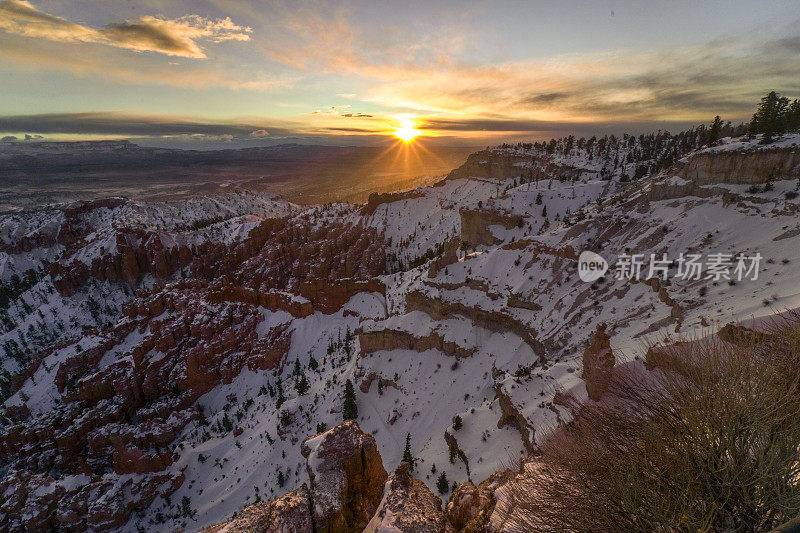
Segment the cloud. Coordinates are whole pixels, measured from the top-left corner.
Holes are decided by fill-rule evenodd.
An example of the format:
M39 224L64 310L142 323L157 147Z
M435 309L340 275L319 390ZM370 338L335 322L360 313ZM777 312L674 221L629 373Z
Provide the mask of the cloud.
M97 135L146 136L185 135L230 136L248 136L257 131L266 132L270 129L262 125L243 122L219 122L195 120L171 117L139 115L105 112L87 112L85 113L60 113L8 116L0 116L0 132L28 132L42 134L74 134Z
M792 48L795 40L783 39L766 42L743 41L711 44L650 53L621 53L558 58L544 62L528 61L485 66L462 66L429 71L424 77L411 72L396 72L393 79L381 80L367 92L369 100L390 107L411 109L421 113L477 118L528 119L562 122L669 120L680 121L710 120L716 114L733 119L742 119L751 114L760 96L772 89L794 96L800 96L800 63Z
M274 60L290 67L318 75L347 76L359 80L361 100L401 111L459 117L538 120L555 122L646 121L708 121L715 115L741 120L751 114L755 103L765 91L775 89L794 96L800 94L800 34L797 20L771 30L768 39L758 29L694 46L680 46L660 51L617 50L613 52L562 55L545 60L520 60L502 63L481 61L485 54L466 38L469 29L456 26L426 33L405 27L358 25L352 22L356 18L345 9L325 11L311 8L285 13L278 11L281 27L263 50ZM354 97L355 93L341 92L339 97Z
M196 89L211 87L221 87L233 90L269 91L290 86L296 79L287 77L255 77L249 73L237 74L223 71L204 62L184 64L155 64L147 57L138 55L121 60L119 49L105 47L84 49L79 53L65 53L64 47L53 47L51 42L40 40L33 40L20 47L19 37L0 33L0 59L12 63L19 71L38 70L62 71L80 77L98 77L107 80L136 85L164 85Z
M154 52L172 56L200 59L207 57L199 42L246 41L250 39L252 28L236 25L228 18L214 20L195 15L189 15L175 19L147 16L136 19L112 23L97 29L75 23L39 10L26 0L1 0L0 5L0 30L11 34L63 43L91 43L144 52Z
M321 110L317 109L308 113L310 115L337 115L339 110L346 109L352 107L348 104L343 105L334 105L328 106L325 110Z
M82 112L78 113L55 113L8 116L0 116L0 133L22 133L50 135L71 135L127 137L166 137L197 140L209 139L216 140L274 138L296 135L317 136L343 132L367 134L384 133L379 124L372 128L340 127L341 119L338 115L330 116L324 123L318 120L301 122L255 119L205 120L182 117L111 112Z

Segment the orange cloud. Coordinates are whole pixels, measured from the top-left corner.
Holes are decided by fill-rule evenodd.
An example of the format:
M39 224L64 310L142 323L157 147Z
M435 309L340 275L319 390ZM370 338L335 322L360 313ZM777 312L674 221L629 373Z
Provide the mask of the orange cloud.
M229 18L212 20L196 15L189 15L175 19L170 19L148 16L116 23L97 29L75 23L39 10L26 0L2 0L0 4L0 30L7 33L65 43L93 43L142 52L154 52L172 56L200 59L207 57L199 42L248 41L253 29L235 24Z
M133 56L121 61L119 48L89 47L81 49L80 53L71 53L65 46L55 47L47 40L32 40L20 46L20 37L0 33L0 60L11 63L20 71L33 71L44 70L65 72L78 77L99 77L103 79L127 84L172 86L196 89L211 87L221 87L233 90L269 91L291 86L295 79L286 76L270 78L263 76L242 77L247 75L224 72L204 62L181 64L171 62L167 64L155 63L144 56Z

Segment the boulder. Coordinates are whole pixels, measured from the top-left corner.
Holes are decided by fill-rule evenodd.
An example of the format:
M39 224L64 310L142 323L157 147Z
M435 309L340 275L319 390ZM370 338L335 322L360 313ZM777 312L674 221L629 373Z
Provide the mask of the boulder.
M442 503L440 498L433 494L423 482L410 476L408 463L404 462L399 465L394 474L386 484L384 497L379 508L370 522L364 530L364 533L378 533L382 532L405 533L442 533L445 529L445 517L441 507Z
M363 432L355 421L351 420L304 441L301 447L301 453L307 460L307 469L310 481L313 519L316 533L335 533L361 532L370 520L378 507L388 475L384 468L374 437Z
M458 486L451 496L446 507L446 522L444 531L448 533L480 533L485 531L495 505L495 500L493 492L486 484L482 483L478 486L468 481Z
M227 533L270 533L274 532L289 533L306 533L314 531L314 527L311 514L310 491L305 483L300 488L290 492L272 501L256 503L242 510L236 518L230 522L205 529L202 533L214 533L223 531Z

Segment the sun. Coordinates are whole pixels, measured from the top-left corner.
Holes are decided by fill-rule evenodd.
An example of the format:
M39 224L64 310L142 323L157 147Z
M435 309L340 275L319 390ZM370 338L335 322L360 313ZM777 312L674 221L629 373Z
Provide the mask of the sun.
M407 143L411 141L416 137L422 134L422 132L416 129L414 119L409 115L399 115L398 118L400 127L393 133L396 137Z

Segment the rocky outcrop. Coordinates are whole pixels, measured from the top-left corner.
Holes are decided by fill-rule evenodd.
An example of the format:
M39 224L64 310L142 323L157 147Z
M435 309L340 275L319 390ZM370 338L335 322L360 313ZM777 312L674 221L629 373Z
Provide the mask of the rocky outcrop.
M316 225L301 219L272 219L251 230L248 238L234 247L219 247L209 250L209 258L201 264L197 262L197 276L212 280L228 275L235 284L255 288L260 291L283 290L302 295L313 302L314 308L327 313L350 291L360 284L367 286L359 290L382 291L373 279L383 273L386 265L386 241L374 228L332 221Z
M425 194L418 190L411 190L413 191L400 192L372 193L369 195L367 203L362 207L361 212L362 215L372 215L380 204L389 203L421 197Z
M757 149L721 151L703 151L690 156L680 172L681 177L692 181L697 184L729 183L744 184L764 183L769 180L778 179L794 179L800 177L800 148L775 148L761 147Z
M490 530L489 525L496 503L495 491L506 482L513 474L509 471L495 473L476 486L470 481L460 484L451 495L445 509L446 522L444 532L449 533L483 533Z
M145 511L157 496L167 497L183 484L183 475L167 473L147 476L78 476L65 480L57 480L41 474L34 474L28 471L10 471L0 482L0 491L4 496L0 506L0 528L4 531L26 531L32 533L55 531L108 531L122 527L134 512Z
M441 507L442 503L440 498L433 494L423 482L410 476L408 463L403 462L397 468L394 474L386 484L384 495L379 508L370 522L364 530L364 533L394 532L401 533L440 533L444 531L445 517Z
M359 336L359 341L362 356L384 350L406 349L421 352L431 349L436 349L446 354L457 358L468 357L474 354L476 348L464 348L453 341L449 341L434 331L424 336L418 336L406 331L391 329L380 329L372 331L360 331Z
M490 526L490 519L497 503L495 493L515 475L510 470L496 473L477 485L467 481L456 488L443 511L441 500L421 481L410 476L410 465L402 461L388 481L373 437L362 432L355 421L349 421L303 442L301 452L306 458L310 483L269 502L260 502L243 509L232 521L207 528L203 533L263 533L277 531L289 533L332 532L469 533L495 531Z
M383 273L386 263L386 247L382 235L373 228L333 221L320 226L302 218L279 217L263 220L249 231L246 237L227 243L205 238L199 229L180 233L121 226L93 233L83 229L76 233L82 237L71 244L58 260L48 266L55 287L61 295L70 296L92 279L137 286L144 275L149 274L158 280L172 279L177 271L188 273L192 278L213 282L226 278L236 286L246 287L264 294L273 293L273 299L282 291L304 294L319 295L319 309L329 313L348 291L348 283L361 283L367 285L366 290L380 291L375 281L368 281ZM323 291L314 284L323 282L332 286ZM309 284L299 288L301 281ZM272 304L280 305L285 302L276 301Z
M452 239L445 243L442 255L432 260L428 270L428 277L432 278L437 276L438 273L448 265L452 264L458 261L458 257L457 253L461 242L457 239Z
M736 200L741 197L723 187L705 186L692 181L687 180L682 183L658 182L652 184L647 190L646 199L649 201L659 201L692 196L700 198L709 198L718 196L723 198L723 203L727 204Z
M369 372L360 381L359 389L365 394L369 392L373 382L377 381L379 385L379 390L389 387L402 391L401 387L397 384L395 380L384 378L375 372ZM357 380L358 376L356 376Z
M103 480L97 491L117 491L115 496L97 501L106 501L106 510L75 512L84 522L72 530L114 528L126 522L131 512L146 508L160 486L172 478L178 449L174 442L185 426L199 416L194 402L203 394L237 377L246 368L253 371L277 370L292 343L289 323L277 324L265 331L255 332L264 317L258 307L246 303L222 301L214 304L203 299L207 289L199 282L179 282L128 303L124 308L126 318L110 329L94 333L94 345L66 356L57 368L54 383L62 398L52 410L32 415L0 429L0 464L8 473L1 481L9 491L24 494L32 472L57 472L59 477L47 482L56 487L67 487L69 478L82 475ZM68 487L57 501L74 501ZM122 345L125 351L108 358L109 352L118 351ZM46 503L28 503L39 510ZM59 504L51 508L51 515L60 509Z
M456 437L448 431L445 431L444 435L444 439L448 447L451 457L458 457L464 465L468 478L471 477L469 462L467 456L459 446L458 442Z
M269 502L260 502L243 509L234 520L226 524L217 525L203 530L203 533L270 533L274 532L289 533L306 533L315 531L311 513L311 504L309 488L304 484L299 488Z
M304 318L314 313L312 302L304 298L296 296L286 292L276 291L261 292L250 288L228 284L224 284L211 290L206 298L210 301L215 303L224 302L241 302L259 306L275 311L280 310L285 311L297 318Z
M363 531L377 510L382 498L387 477L374 437L361 431L357 423L351 419L325 432L305 440L301 446L301 453L306 458L310 489L305 483L298 489L269 502L260 502L246 508L232 521L205 529L205 533L225 532L254 533L279 531L289 533L342 533Z
M243 509L232 521L204 529L204 533L265 533L269 532L296 533L342 533L363 531L377 510L382 498L387 477L374 437L362 432L355 421L347 421L325 432L305 440L301 446L301 452L306 459L309 485L304 484L299 488L269 502L260 502Z
M508 425L517 429L522 439L523 445L530 455L534 452L534 430L503 388L502 382L495 385L495 397L501 410L501 416L497 423L497 427L501 428Z
M724 341L733 344L743 346L751 346L762 345L770 340L770 335L735 323L728 323L717 332L717 336Z
M532 159L528 156L517 156L500 151L488 150L484 150L470 154L464 164L450 172L444 180L463 179L467 179L475 177L489 178L503 180L519 176L521 172L521 168L517 165L520 163L526 163Z
M465 163L450 172L444 181L456 179L485 178L504 180L516 178L521 176L530 181L541 179L556 179L573 180L578 178L587 170L553 162L548 155L526 155L509 153L508 151L487 149L470 154Z
M536 331L517 318L506 313L488 310L477 307L467 306L459 302L446 302L439 298L431 298L423 292L418 290L409 292L406 297L406 307L408 312L416 310L424 312L437 321L452 315L458 315L467 317L477 326L484 328L490 331L501 332L510 331L527 343L540 358L545 359L544 345L536 338Z
M586 384L586 389L590 399L598 402L608 388L615 363L615 358L610 346L610 337L606 332L606 323L601 323L597 327L593 337L583 354L583 372L582 376Z
M361 532L374 514L382 497L383 487L388 477L383 465L374 437L362 432L356 422L351 420L303 442L301 452L306 459L311 488L312 514L316 533L334 533Z
M644 281L645 284L649 285L658 296L661 302L670 307L670 317L676 320L677 323L675 331L678 332L683 322L684 314L683 310L679 303L671 297L663 286L660 279L655 276Z
M488 209L460 209L461 223L461 240L472 246L482 245L492 245L500 243L501 239L497 238L490 230L490 226L498 225L508 229L510 229L521 226L524 220L522 216Z
M144 274L151 274L157 279L165 280L176 270L190 264L196 252L187 245L177 243L172 236L158 232L127 228L117 230L112 250L94 256L89 264L74 257L84 248L74 248L75 254L67 253L49 266L49 271L56 289L63 295L68 296L73 294L91 278L101 281L122 282L135 286Z
M311 280L299 283L298 293L310 301L314 309L326 314L330 314L338 311L356 294L360 292L373 292L381 294L385 297L385 286L378 279L360 280L347 278L332 281L320 280Z

